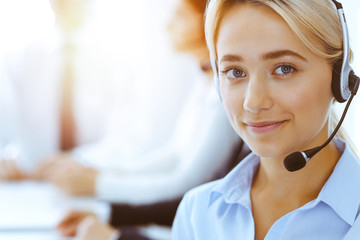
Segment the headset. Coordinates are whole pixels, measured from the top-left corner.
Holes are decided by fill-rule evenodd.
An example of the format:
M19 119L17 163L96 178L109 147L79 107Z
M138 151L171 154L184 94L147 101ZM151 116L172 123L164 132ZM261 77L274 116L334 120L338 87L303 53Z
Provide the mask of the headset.
M335 0L330 0L335 4L341 25L343 38L343 56L334 64L332 74L332 81L331 86L333 95L338 102L342 103L349 100L346 106L339 122L331 135L325 143L320 146L300 152L293 152L284 159L284 165L287 170L291 172L296 171L304 167L311 158L328 144L336 134L342 123L353 97L355 96L359 88L360 78L356 76L350 64L350 50L348 29L342 4ZM211 53L210 57L211 65L214 72L214 83L220 99L221 100L219 73L218 71L215 57Z
M354 72L350 65L350 55L349 36L348 29L344 12L343 8L341 3L337 2L336 0L332 0L336 7L341 24L342 31L343 37L343 57L339 61L335 63L333 68L332 83L332 92L336 100L341 103L347 101L351 94L351 92L354 87L354 83L355 79Z

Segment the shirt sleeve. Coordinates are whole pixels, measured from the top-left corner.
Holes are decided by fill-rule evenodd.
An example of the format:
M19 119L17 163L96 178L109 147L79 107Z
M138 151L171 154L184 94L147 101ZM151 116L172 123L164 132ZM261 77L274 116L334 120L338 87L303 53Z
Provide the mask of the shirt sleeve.
M159 169L152 173L144 173L124 174L104 172L100 172L96 185L96 193L99 198L107 201L138 204L142 204L154 202L181 196L187 191L192 188L213 179L216 175L226 164L226 162L233 154L234 149L238 146L240 139L231 126L222 107L217 106L210 116L206 116L206 122L201 122L198 132L194 133L185 148L181 151L163 151L164 155L158 154L158 162L153 161L152 169Z
M190 216L191 218L191 205L190 198L186 194L178 207L177 211L172 227L171 236L172 236L171 240L190 240L194 239L194 232L192 226Z

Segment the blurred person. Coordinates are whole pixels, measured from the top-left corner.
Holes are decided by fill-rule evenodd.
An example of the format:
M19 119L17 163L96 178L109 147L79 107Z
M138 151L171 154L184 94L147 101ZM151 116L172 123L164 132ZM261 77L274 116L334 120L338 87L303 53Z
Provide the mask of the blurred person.
M97 181L92 188L95 193L107 191L107 195L111 195L112 207L109 225L102 223L92 213L77 211L70 212L58 226L59 231L64 235L69 236L76 234L79 239L110 239L114 238L129 239L136 236L140 239L148 239L135 229L125 227L130 225L139 226L139 225L156 224L171 226L176 209L183 194L186 190L200 184L222 176L231 169L235 161L240 159L239 154L249 153L240 138L235 135L226 118L224 110L213 87L211 68L203 30L203 16L207 1L180 0L175 16L169 25L169 29L175 49L180 52L191 54L197 61L202 74L193 77L197 84L187 99L181 115L175 126L171 140L164 146L148 155L144 155L140 164L112 176L110 180L104 181L108 176L106 172L99 172ZM83 166L58 162L48 169L51 181L70 194L81 194L81 184L87 176L82 177ZM114 230L119 227L120 233Z
M162 146L140 156L135 156L138 160L128 159L129 165L119 169L115 172L100 171L94 168L85 167L74 161L49 161L40 172L44 173L45 177L68 193L74 195L92 195L96 194L99 198L118 202L145 203L160 199L168 198L180 193L195 181L203 180L204 176L198 174L190 179L186 170L190 167L199 166L204 161L208 163L217 156L223 157L230 156L234 147L241 139L234 134L226 120L223 109L217 98L216 93L212 88L211 71L207 50L203 34L192 34L199 32L202 25L202 13L192 11L197 15L192 16L191 21L185 23L191 28L189 29L175 25L173 29L179 29L182 33L184 41L175 45L179 50L192 52L201 66L202 72L195 73L196 84L185 103L171 138ZM222 164L217 160L208 171L204 178L209 178ZM87 171L98 171L97 181L87 182ZM187 8L181 7L178 12L179 16L189 19L183 12ZM194 22L198 22L197 31L193 30ZM152 174L154 178L149 182L148 174ZM174 35L175 44L180 35ZM85 194L84 189L89 189ZM138 191L132 191L137 187ZM182 184L171 184L181 182ZM174 185L178 186L175 190Z
M120 71L131 67L123 60L118 57L116 66L111 59L102 60L109 54L97 43L87 38L86 34L92 7L93 1L83 0L50 0L49 2L55 14L55 29L47 35L23 49L7 55L2 63L3 77L7 79L7 88L1 90L10 92L9 111L2 113L3 117L11 114L11 119L1 131L1 146L0 179L9 180L37 179L42 177L36 169L41 168L43 163L50 159L65 160L82 159L77 152L83 153L95 148L104 148L106 139L117 133L117 124L123 126L123 130L131 125L129 119L135 121L140 117L135 117L128 106L134 107L136 100L125 93L132 92L131 80L123 85L123 80L118 78L120 73L122 78L129 80L128 71ZM131 141L132 135L135 139L136 131L133 131L126 141ZM96 172L92 171L88 178L95 178ZM125 140L126 133L122 131Z
M75 141L81 142L80 137L75 135L75 126L73 113L74 89L75 73L74 68L77 48L75 39L85 20L86 8L89 1L80 0L72 1L63 1L49 0L50 4L55 13L57 29L44 39L29 45L25 49L7 56L3 63L6 74L9 79L10 89L13 95L13 111L16 112L12 124L18 124L18 130L12 133L12 139L18 146L18 151L22 151L24 160L20 163L17 159L9 159L6 154L2 154L0 177L5 180L18 180L31 178L27 170L32 169L43 158L61 151L65 152L70 150L76 145Z

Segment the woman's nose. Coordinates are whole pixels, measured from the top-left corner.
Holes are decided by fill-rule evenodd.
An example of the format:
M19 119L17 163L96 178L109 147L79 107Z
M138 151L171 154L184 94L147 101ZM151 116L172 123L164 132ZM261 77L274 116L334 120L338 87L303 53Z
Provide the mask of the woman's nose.
M249 80L245 94L243 105L244 110L248 111L252 113L258 113L262 110L267 110L271 108L273 104L272 98L271 97L269 85L266 80L257 77L254 79L249 79Z

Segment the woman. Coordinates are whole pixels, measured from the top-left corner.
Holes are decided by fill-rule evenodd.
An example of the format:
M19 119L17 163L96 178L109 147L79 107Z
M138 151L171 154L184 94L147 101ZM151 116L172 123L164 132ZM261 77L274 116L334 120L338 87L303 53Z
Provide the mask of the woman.
M65 235L73 235L77 227L77 234L80 239L108 239L114 232L114 227L120 228L127 225L142 225L154 223L165 225L171 225L179 202L184 193L190 188L219 177L226 173L231 164L232 155L242 148L237 148L243 142L233 130L227 119L226 115L213 87L211 67L203 29L204 23L203 16L207 1L181 0L174 17L169 26L169 30L175 49L179 52L191 54L198 62L202 71L200 75L195 77L197 82L196 86L190 94L175 128L170 144L158 149L150 157L146 155L138 169L134 169L137 174L126 174L117 176L116 184L109 185L112 194L118 196L112 198L118 205L113 205L110 222L111 226L102 224L91 216L84 220L86 213L73 212L59 224L59 230ZM121 239L128 239L130 235L138 235L138 233L121 228ZM170 166L170 168L158 168L163 165ZM73 183L68 180L70 188ZM157 170L152 174L151 169ZM120 204L132 204L132 206ZM247 148L243 149L247 152Z
M342 32L340 22L334 4L328 0L211 0L206 15L206 34L209 47L219 79L220 94L229 119L233 127L253 152L247 157L223 179L199 187L187 193L179 207L173 226L173 240L192 239L293 239L344 239L357 239L360 235L359 221L360 194L358 190L360 186L360 165L346 142L337 137L313 157L304 168L294 172L289 172L284 168L283 161L286 156L296 151L303 151L320 145L328 139L330 120L334 99L331 87L333 64L342 58Z

